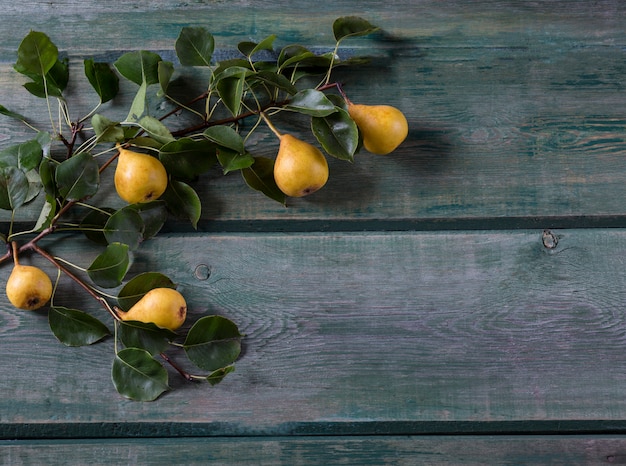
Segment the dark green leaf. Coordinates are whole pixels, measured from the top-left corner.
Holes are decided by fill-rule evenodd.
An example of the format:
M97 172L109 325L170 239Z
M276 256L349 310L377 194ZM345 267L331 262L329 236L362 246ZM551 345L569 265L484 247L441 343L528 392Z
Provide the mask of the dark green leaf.
M288 66L291 61L297 62L300 57L311 56L315 55L308 49L301 45L296 44L286 46L280 51L279 56L277 61L280 68L284 68Z
M82 311L65 307L53 306L48 313L49 325L56 338L62 343L68 346L79 346L90 345L99 341L111 333L105 324L96 318Z
M202 27L184 27L181 31L175 43L175 49L180 62L184 66L210 66L211 59L214 49L214 39L209 31Z
M286 92L291 95L297 94L297 88L293 85L289 79L284 76L272 71L266 70L265 71L261 71L252 76L253 79L259 80L278 89Z
M97 210L91 210L84 218L80 224L80 229L85 235L89 239L99 244L107 245L108 243L104 235L104 229L106 224L111 216L115 211L115 209L105 207Z
M145 82L148 85L159 83L158 72L158 63L162 61L160 56L153 52L143 50L139 51L127 52L114 62L114 65L121 75L140 86Z
M160 148L159 158L169 174L176 178L193 179L211 169L217 163L215 144L207 140L196 140L189 138L180 138L180 139L170 142Z
M235 366L231 365L225 367L217 369L209 374L206 379L211 385L215 385L223 380L227 375L235 370Z
M15 70L30 77L34 75L45 76L55 64L58 58L58 50L47 35L41 32L31 31L20 43L17 53L18 57L15 66Z
M67 201L71 201L80 200L93 195L97 192L99 185L99 167L97 163L91 155L87 153L80 153L64 161L57 166L55 173L56 184L60 195Z
M214 371L232 364L239 356L241 349L241 340L243 336L233 322L221 316L206 316L199 319L190 329L183 345L184 350L191 361L203 370Z
M40 98L44 98L48 96L62 97L62 93L66 86L69 80L69 70L67 60L58 60L51 69L45 76L45 80L41 75L32 75L31 77L33 81L25 83L24 87L33 95Z
M24 204L29 191L29 182L24 172L16 167L0 167L0 209L11 210L15 210Z
M5 107L1 105L0 106L0 114L3 115L19 120L24 121L26 121L26 118L20 114L13 112L9 110Z
M357 126L345 109L337 108L338 111L326 117L313 117L311 123L314 135L327 153L339 159L353 161L353 157L358 147L359 139L359 134Z
M144 225L143 236L144 241L156 235L161 230L167 219L168 214L166 204L163 200L157 200L154 201L128 205L128 208L135 209L141 217Z
M252 42L240 42L238 45L238 49L241 53L247 57L252 57L256 53L262 50L266 50L270 51L273 50L273 43L276 39L276 35L270 35L258 43Z
M43 186L47 195L53 199L57 196L56 177L55 175L57 164L53 161L51 159L45 158L42 162L39 167L39 171L40 177L42 181Z
M222 125L218 125L207 128L203 133L205 137L220 146L226 148L231 149L239 153L243 153L245 151L244 146L244 140L238 132L229 126Z
M136 401L152 401L156 399L163 393L169 390L168 381L168 374L165 368L146 351L142 349L134 348L127 348L118 352L115 357L112 368L112 379L117 391L123 396Z
M126 118L126 122L137 122L146 112L146 103L147 83L143 82L140 86L134 98Z
M128 252L128 245L119 243L112 243L107 246L106 250L97 257L88 268L87 272L91 280L97 285L104 288L113 288L120 285L129 268L130 260Z
M236 116L240 111L244 88L246 77L250 71L248 69L240 67L232 67L227 69L216 77L218 93L224 104L232 114Z
M175 215L181 218L187 218L191 223L194 228L196 228L201 215L201 202L195 190L185 183L177 180L172 180L161 198L166 201L169 210Z
M323 92L312 89L305 89L305 90L298 92L290 101L285 108L290 110L309 115L319 117L325 117L337 111L335 106L326 96Z
M158 69L160 91L159 95L166 95L169 84L174 73L174 67L172 63L163 61L159 62Z
M142 218L136 210L127 206L117 211L110 217L105 225L103 233L106 239L109 244L117 242L128 245L130 250L135 250L139 245L143 239L143 234L144 226Z
M369 34L378 30L379 28L373 25L364 19L356 16L344 16L336 19L333 24L333 31L335 39L338 41L350 36L361 36Z
M163 144L174 141L174 138L166 126L162 122L155 118L150 116L144 116L138 121L138 125L143 129L155 140Z
M285 196L276 184L273 173L274 161L273 159L262 157L255 157L253 165L242 170L242 174L245 181L249 187L262 193L268 197L285 205L286 200Z
M56 213L56 204L54 200L48 199L48 196L46 196L46 200L43 206L34 228L34 231L41 231L51 225L53 220Z
M226 174L233 171L251 167L255 161L254 157L248 152L240 153L226 149L219 149L217 155L219 162L222 167L225 175Z
M161 353L166 350L170 342L176 338L177 334L169 330L161 328L152 323L146 323L135 321L126 321L120 323L119 331L119 335L122 342L126 347L140 348L146 350L152 355L156 355Z
M145 272L136 276L127 283L120 291L118 297L118 306L124 310L127 311L149 291L155 288L171 288L175 290L176 286L170 278L159 272Z
M120 142L124 140L124 129L120 126L119 122L112 121L100 114L96 114L92 117L91 122L92 126L99 142Z
M34 169L38 167L41 161L43 154L42 148L39 142L35 139L11 146L1 151L0 152L0 166L12 166L20 168L25 172Z
M28 203L37 197L41 191L42 184L40 176L36 169L31 169L25 173L29 184L29 190L23 203Z
M84 72L89 82L100 98L100 102L103 103L107 102L115 97L119 90L119 78L107 63L97 63L92 59L88 59L84 61Z

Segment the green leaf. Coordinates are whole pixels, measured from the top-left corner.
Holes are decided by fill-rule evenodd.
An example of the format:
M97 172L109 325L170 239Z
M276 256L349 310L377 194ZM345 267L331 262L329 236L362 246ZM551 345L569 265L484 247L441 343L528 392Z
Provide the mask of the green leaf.
M119 91L119 78L107 63L97 63L92 59L86 59L84 62L84 72L89 82L100 98L100 102L103 103L110 101L116 96Z
M24 172L18 168L9 166L10 167L0 167L0 209L11 210L15 210L24 204L29 191L29 182Z
M67 201L74 201L83 199L92 196L97 192L99 185L99 167L97 163L91 155L87 153L80 153L64 161L57 166L55 173L56 184L60 195Z
M91 118L91 123L97 138L98 142L121 142L124 138L124 129L121 127L119 122L115 122L100 114L96 114Z
M205 28L201 27L183 27L175 43L175 50L180 62L184 66L210 66L212 56L214 49L214 39L210 32Z
M146 351L142 349L134 348L125 348L117 353L114 359L112 369L112 379L117 391L123 396L132 400L139 401L152 401L158 398L162 394L170 389L168 385L168 374L165 368Z
M9 110L5 107L1 105L0 106L0 114L3 115L22 121L26 121L26 117L22 116L22 115L15 112L13 112Z
M158 71L158 63L162 60L160 56L153 52L143 50L139 51L127 52L114 62L115 67L121 75L140 86L144 83L147 85L156 84L159 82Z
M252 78L261 81L266 84L274 87L280 90L286 91L288 94L293 95L298 92L297 88L294 86L288 78L275 72L267 70L263 70L265 71L260 71L251 77Z
M24 201L24 203L28 203L34 199L40 194L42 185L41 179L39 174L36 169L31 169L25 173L29 186L28 192Z
M127 311L149 291L155 288L171 288L175 290L176 286L172 280L164 274L157 272L145 272L136 276L128 282L120 291L117 299L119 307Z
M228 68L216 77L216 85L218 93L224 104L231 113L235 116L237 116L240 110L242 101L246 77L250 71L246 68L233 66L235 67Z
M334 37L338 42L347 37L362 36L372 33L380 29L378 27L373 25L364 19L356 16L344 16L336 19L333 24L333 29Z
M17 167L26 172L27 171L37 168L42 160L43 152L41 145L36 139L34 139L22 143L11 146L1 151L0 152L0 166L12 166Z
M14 68L20 73L32 77L33 75L44 76L50 71L57 61L58 57L58 50L47 35L41 32L31 31L21 42L18 48L17 53L18 57Z
M206 379L211 385L215 385L223 380L227 375L235 370L235 365L230 365L225 367L217 369L209 374Z
M163 145L160 150L159 158L165 167L167 172L175 178L193 179L211 169L217 163L215 144L207 140L196 140L189 138L181 138Z
M255 159L249 152L240 153L226 149L218 149L217 157L223 169L224 174L228 174L229 172L243 169L251 167L255 163Z
M84 233L87 238L96 243L104 245L107 245L108 243L104 235L104 229L107 222L113 213L115 213L115 209L104 207L96 210L92 210L87 214L85 216L81 222L79 228Z
M146 323L135 321L125 321L120 323L119 332L120 339L126 347L140 348L146 350L152 355L156 355L161 353L166 350L170 342L176 338L177 334L167 329L161 328L152 323Z
M136 210L143 222L144 227L143 232L143 241L156 235L161 229L165 223L168 215L166 203L161 200L156 200L154 201L128 205L128 208Z
M99 341L111 333L107 326L99 320L89 314L79 310L66 308L67 307L52 306L48 312L49 325L53 333L58 340L65 345L74 347L79 346L90 345Z
M152 138L163 144L176 140L174 138L168 129L162 122L155 118L150 116L144 116L138 121L138 125L148 133Z
M163 61L158 63L158 72L160 91L159 95L167 95L167 90L172 77L174 73L174 67L172 63Z
M181 218L187 218L191 223L194 228L196 228L201 215L201 202L195 190L185 183L177 180L172 180L161 198L166 201L169 210L175 215Z
M106 250L97 257L88 268L87 272L91 280L98 286L105 288L113 288L119 286L127 272L130 264L130 260L128 252L128 245L120 243L112 243L107 246Z
M44 204L34 227L34 231L41 231L51 225L53 220L56 213L56 203L55 203L47 198Z
M137 211L127 206L114 213L108 220L105 225L103 232L106 239L109 244L118 242L128 245L130 250L136 250L143 239L143 235L144 225L141 217Z
M218 125L207 128L204 132L203 135L208 139L220 146L226 148L231 149L239 153L243 153L245 151L243 139L239 133L231 127L223 125Z
M276 35L270 35L258 43L246 41L238 43L238 50L244 55L249 58L258 52L262 50L273 51L273 44L276 38Z
M233 322L223 317L214 315L200 318L190 329L183 345L184 350L191 361L203 370L214 371L232 364L239 356L241 349L241 340L243 336Z
M273 173L274 161L273 159L262 157L255 157L253 165L242 170L242 175L246 183L249 187L266 195L266 196L283 204L286 202L286 197L278 187L275 182Z
M329 100L323 92L312 89L305 89L305 90L298 92L285 107L286 109L313 116L320 117L325 117L337 111L337 109L333 103Z
M301 45L297 44L293 44L284 47L280 52L277 61L280 69L290 66L291 62L297 63L300 59L304 57L315 56L310 50Z
M353 157L358 147L359 141L359 134L357 125L352 119L346 110L338 108L338 111L326 117L313 117L311 120L312 132L327 153L339 159L353 161Z

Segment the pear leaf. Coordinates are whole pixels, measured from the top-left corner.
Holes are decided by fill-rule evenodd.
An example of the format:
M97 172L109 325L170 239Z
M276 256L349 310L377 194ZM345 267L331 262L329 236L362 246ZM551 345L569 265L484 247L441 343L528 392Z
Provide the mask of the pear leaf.
M216 77L217 84L216 85L218 93L224 104L231 113L235 116L239 113L241 106L242 100L246 77L249 72L248 69L241 67L235 66L228 68Z
M166 95L169 84L174 73L174 67L172 63L163 61L158 63L158 72L160 91L159 95Z
M49 325L54 335L59 341L67 346L79 346L90 345L99 341L112 333L105 324L91 315L79 310L56 306L52 306L48 314Z
M10 210L14 210L23 205L27 197L29 190L29 183L25 173L17 167L10 166L8 167L0 167L0 209Z
M346 110L338 108L336 112L325 117L312 117L311 122L312 132L324 149L328 154L342 160L353 161L353 157L358 147L359 139L358 127Z
M163 200L156 200L154 201L129 205L128 208L136 210L143 222L144 227L143 232L143 240L149 239L157 234L161 229L165 223L168 215L167 211L166 204Z
M147 87L147 83L143 82L140 86L134 98L126 118L126 122L136 122L146 113L146 109Z
M333 32L335 38L338 42L348 37L365 36L380 29L378 27L373 25L364 19L356 16L344 16L336 19L333 24Z
M239 356L241 349L241 340L243 336L233 322L221 316L213 315L203 317L196 321L187 334L183 347L188 357L195 365L204 370L213 371L232 364Z
M158 65L162 60L158 54L148 51L143 50L139 51L128 52L123 55L114 62L115 67L121 75L140 86L144 83L147 85L157 84L159 82L158 71Z
M119 293L118 298L119 307L127 311L149 291L155 288L171 288L175 290L176 286L172 280L164 274L157 272L145 272L136 276L125 284Z
M82 220L79 227L86 237L97 244L108 245L107 241L104 235L104 229L107 222L113 213L115 213L115 209L104 207L103 208L91 210Z
M119 332L120 339L126 347L140 348L146 350L152 355L156 355L161 353L166 350L170 342L176 338L177 334L167 329L161 328L152 323L146 323L135 321L125 321L120 323Z
M206 378L206 379L211 385L215 385L223 380L227 375L235 370L235 365L230 365L225 367L217 369L211 372Z
M18 47L17 53L18 57L14 67L19 73L24 74L32 78L34 75L45 76L55 64L58 58L58 49L46 34L36 31L31 31L24 38Z
M64 161L56 167L55 174L56 184L60 195L68 201L73 201L80 200L93 195L97 192L99 185L99 165L89 153L80 153Z
M174 138L166 126L162 122L155 118L150 116L144 116L138 121L138 125L143 129L155 140L163 144L174 141Z
M272 51L273 49L273 44L277 36L273 34L264 39L258 43L248 41L240 42L238 45L238 50L244 55L249 58L258 52L263 50Z
M98 63L91 59L86 59L84 62L84 72L89 82L100 98L100 102L103 103L110 101L119 93L119 79L118 77L107 63Z
M286 91L288 94L293 95L299 91L297 89L288 78L283 75L267 70L263 70L253 75L253 78L262 82L266 84L274 87L280 90Z
M107 246L106 250L97 257L88 268L87 272L91 280L97 285L104 288L113 288L119 286L127 272L130 264L130 260L128 252L128 245L120 243L112 243Z
M106 239L109 244L117 242L128 245L130 250L136 250L143 239L143 234L144 226L142 218L136 210L131 208L125 207L114 213L106 222L103 232Z
M254 164L255 160L253 156L249 152L240 153L226 149L219 149L217 156L219 162L222 167L225 175L226 174L232 171L248 168Z
M170 389L168 385L168 374L166 370L159 362L154 359L150 353L143 349L137 348L125 348L117 353L114 359L112 367L112 380L117 391L123 396L132 400L139 401L154 401L162 394Z
M167 172L174 177L186 179L193 179L199 175L206 172L212 168L217 161L215 153L215 144L207 140L196 140L189 138L181 138L163 145L160 150L159 158L165 167Z
M8 147L0 152L0 166L14 166L20 168L25 172L39 167L39 165L43 156L43 150L37 139L33 139L28 141Z
M5 107L1 105L0 106L0 114L3 115L22 121L26 121L26 117L25 117L18 113L9 110Z
M31 94L37 97L44 98L48 96L62 97L62 93L69 81L69 72L68 59L57 60L49 71L44 77L40 75L32 75L31 77L34 81L25 83L24 86Z
M119 122L115 122L100 114L96 114L91 118L91 123L97 138L98 142L118 142L124 140L124 129L120 126Z
M166 201L169 211L180 217L189 219L193 227L196 228L201 215L201 202L198 195L194 189L182 181L172 180L161 198Z
M218 126L213 126L206 129L203 134L206 138L212 141L218 145L235 151L239 153L244 153L244 141L240 134L236 130L231 127L222 125L216 125Z
M246 183L249 187L262 193L268 197L284 205L286 201L286 197L276 184L273 173L274 159L263 157L255 157L254 162L251 166L242 170L242 175Z
M313 116L320 117L325 117L337 111L335 106L323 92L312 89L306 89L296 93L286 106L286 109Z
M201 27L183 27L175 43L175 49L181 65L186 66L210 66L211 59L214 49L214 39L210 32L205 28Z

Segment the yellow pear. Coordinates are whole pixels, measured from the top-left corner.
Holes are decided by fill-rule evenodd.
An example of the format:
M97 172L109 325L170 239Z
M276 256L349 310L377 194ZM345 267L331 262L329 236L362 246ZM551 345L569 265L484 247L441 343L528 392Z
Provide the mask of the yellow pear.
M328 163L321 151L312 145L288 134L282 134L280 138L280 144L274 167L274 178L277 185L284 194L293 197L301 197L312 193L320 189L327 182L329 175Z
M117 148L120 152L114 177L115 188L118 194L122 199L131 204L138 203L147 202L158 199L166 190L168 182L168 175L163 165L158 159L147 154L136 152L122 148L118 143Z
M348 101L348 112L359 128L362 134L364 148L373 154L384 155L388 154L397 148L406 138L408 134L408 124L405 116L400 110L394 107L386 105L371 105L355 104Z
M33 266L19 264L17 257L17 248L13 242L13 254L14 266L6 284L6 295L10 302L17 308L27 310L34 310L43 306L50 300L53 289L52 282L46 273L37 267Z
M155 288L148 292L126 312L116 308L116 312L123 321L138 321L146 323L153 323L159 327L171 330L176 330L183 324L186 318L187 306L185 299L179 292L171 288Z

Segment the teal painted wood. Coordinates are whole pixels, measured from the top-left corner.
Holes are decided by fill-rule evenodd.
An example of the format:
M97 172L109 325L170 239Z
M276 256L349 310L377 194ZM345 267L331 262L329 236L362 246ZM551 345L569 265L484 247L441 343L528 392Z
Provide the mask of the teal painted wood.
M184 464L189 465L224 464L251 465L255 466L340 464L353 465L400 465L412 466L416 464L479 466L487 464L510 465L591 465L624 464L626 445L624 437L604 436L505 436L427 437L412 436L368 437L238 438L204 439L191 438L177 439L135 439L113 440L0 442L0 460L5 464L22 465L147 464L155 465Z
M104 436L370 434L536 432L623 432L626 428L623 347L626 330L623 318L623 259L626 252L626 231L591 229L556 232L560 237L556 248L545 248L541 231L429 233L240 234L167 236L147 242L134 259L131 274L157 269L175 278L189 302L191 323L202 313L217 313L235 320L247 336L237 370L216 387L190 384L171 373L172 391L153 404L121 400L110 383L110 372L113 353L112 340L86 348L65 348L49 332L45 312L28 313L12 309L0 298L3 383L12 396L0 398L0 428L3 438ZM54 303L100 311L64 279ZM49 245L51 252L84 266L91 260L78 243L60 242Z
M0 104L25 112L30 102L10 66L17 43L30 27L46 30L63 49L72 49L73 67L80 76L81 57L102 54L113 59L126 50L142 48L172 52L174 40L182 25L203 24L215 32L221 52L232 51L238 40L259 39L276 32L279 45L296 41L315 47L331 47L330 24L340 14L362 14L399 40L356 39L345 46L382 58L363 73L342 72L338 75L352 99L366 103L390 103L406 111L411 127L409 138L395 155L380 158L363 152L353 165L331 160L331 178L324 190L306 199L290 200L288 209L248 190L238 175L224 177L217 171L196 185L204 202L202 229L266 229L264 222L316 221L312 229L331 229L326 222L354 221L350 229L384 229L384 223L400 228L497 228L543 227L542 222L554 227L624 226L626 126L622 108L626 107L626 94L623 90L626 5L618 0L599 2L395 2L393 9L379 2L337 2L319 7L312 16L308 2L247 2L235 8L231 3L203 5L158 2L161 7L118 6L90 5L90 15L84 3L69 1L57 10L47 9L35 18L24 6L6 6L8 28L0 42ZM260 132L248 145L254 154L274 156L277 140L267 132ZM5 118L0 118L0 148L23 139L27 135ZM73 97L79 102L75 113L90 111L95 103L83 82ZM123 117L135 89L127 85L119 101ZM284 128L300 134L307 122L284 122ZM37 206L17 217L24 221L36 217ZM48 115L40 102L40 115ZM48 13L57 20L45 22Z

